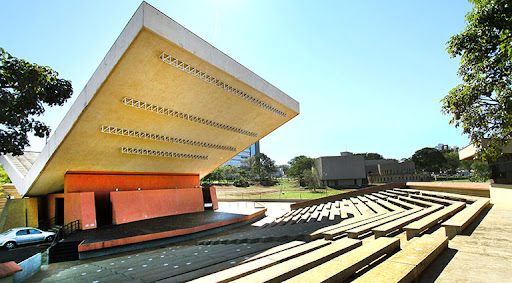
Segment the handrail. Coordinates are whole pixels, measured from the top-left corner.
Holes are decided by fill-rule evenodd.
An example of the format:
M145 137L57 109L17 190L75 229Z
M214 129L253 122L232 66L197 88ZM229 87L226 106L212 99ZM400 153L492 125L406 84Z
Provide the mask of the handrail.
M50 247L53 247L56 243L62 239L63 239L68 236L75 231L80 230L80 220L76 220L67 224L62 227L60 227L55 236Z

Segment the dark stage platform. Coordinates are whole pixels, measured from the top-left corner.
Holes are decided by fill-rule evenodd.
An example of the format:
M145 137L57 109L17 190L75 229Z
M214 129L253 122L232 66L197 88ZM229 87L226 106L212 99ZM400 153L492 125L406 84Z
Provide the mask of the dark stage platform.
M220 227L231 228L227 225L238 224L244 224L260 219L265 216L266 209L261 209L246 214L212 211L206 211L202 212L162 217L140 221L117 225L111 225L99 227L95 229L77 231L65 239L64 242L80 242L78 249L81 258L85 258L104 254L108 254L163 244L196 238L206 234L200 232L219 230Z

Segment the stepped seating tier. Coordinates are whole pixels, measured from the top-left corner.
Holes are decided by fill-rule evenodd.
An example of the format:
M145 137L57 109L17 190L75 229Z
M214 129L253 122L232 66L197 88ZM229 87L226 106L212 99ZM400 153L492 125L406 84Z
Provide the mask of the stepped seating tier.
M319 265L313 268L287 280L285 282L289 283L316 282L342 282L344 281L357 271L377 259L386 254L390 254L396 251L400 248L400 240L395 238L387 238L383 237L377 240L372 241L327 262Z
M440 210L422 218L405 226L403 228L407 233L407 238L408 240L419 235L424 231L432 227L439 222L451 216L461 210L465 207L466 203L462 202L458 202L446 207L445 207Z
M445 229L447 238L452 239L456 235L462 233L463 230L481 213L483 209L489 205L490 201L489 199L482 199L477 201L476 201L446 221L442 225Z
M382 282L411 282L416 279L419 275L448 245L448 238L443 236L425 235L420 238L416 239L403 249L390 257L381 263L360 276L353 281L358 283L369 282L375 283Z

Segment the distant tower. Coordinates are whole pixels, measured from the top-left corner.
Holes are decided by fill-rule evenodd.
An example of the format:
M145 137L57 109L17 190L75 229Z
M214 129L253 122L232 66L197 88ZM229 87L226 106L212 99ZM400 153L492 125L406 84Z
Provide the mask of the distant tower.
M225 163L224 165L230 165L238 167L242 166L241 165L243 160L247 159L252 156L256 155L260 153L260 145L258 140L257 142L253 144L249 147L241 152L237 155Z

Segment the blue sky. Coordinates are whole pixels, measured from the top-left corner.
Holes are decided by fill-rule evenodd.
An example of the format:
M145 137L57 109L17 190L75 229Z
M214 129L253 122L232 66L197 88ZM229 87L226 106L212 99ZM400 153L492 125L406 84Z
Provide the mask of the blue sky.
M461 135L462 130L448 124L450 117L441 114L441 99L460 82L456 74L460 59L451 59L446 50L446 41L465 27L465 14L473 8L466 0L390 1L299 1L255 1L155 1L149 3L283 91L301 103L301 114L263 139L261 143L261 150L281 165L297 155L317 156L338 155L340 151L365 152L378 152L388 159L410 157L416 150L441 143L463 147L469 143L467 136ZM13 55L57 70L62 78L71 79L75 92L73 98L63 107L49 109L43 119L54 130L141 2L128 0L118 1L1 1L2 15L0 19L0 45ZM33 137L31 149L41 150L45 142Z

